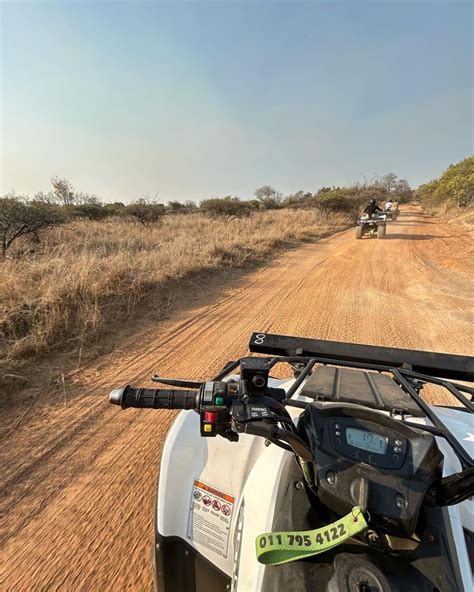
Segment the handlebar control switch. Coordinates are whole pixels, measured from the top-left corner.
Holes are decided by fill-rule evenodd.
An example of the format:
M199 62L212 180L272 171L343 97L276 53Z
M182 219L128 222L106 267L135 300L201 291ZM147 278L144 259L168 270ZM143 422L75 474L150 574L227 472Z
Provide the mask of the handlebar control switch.
M227 382L218 381L207 382L201 387L200 396L199 412L200 418L200 432L202 437L213 437L220 435L226 437L230 426L229 401L231 397L229 393L229 387Z

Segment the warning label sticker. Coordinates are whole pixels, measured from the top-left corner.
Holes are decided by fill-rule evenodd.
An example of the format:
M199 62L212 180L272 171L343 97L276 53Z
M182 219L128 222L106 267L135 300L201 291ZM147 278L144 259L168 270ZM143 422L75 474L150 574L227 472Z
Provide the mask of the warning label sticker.
M230 532L230 525L235 501L234 497L223 492L198 480L194 480L193 488L188 521L187 534L188 539L205 547L217 554L225 558L227 557Z

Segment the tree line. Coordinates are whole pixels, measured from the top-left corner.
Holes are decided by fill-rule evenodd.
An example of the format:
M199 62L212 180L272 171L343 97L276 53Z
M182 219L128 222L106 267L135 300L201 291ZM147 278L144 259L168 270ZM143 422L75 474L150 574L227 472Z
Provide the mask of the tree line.
M474 205L474 156L466 158L458 163L450 166L443 173L440 177L420 186L416 192L416 198L421 200L426 206L436 206L444 203L446 204L464 209Z
M18 238L27 236L34 242L40 242L40 232L75 219L101 220L108 217L118 217L145 225L158 223L166 214L191 214L200 212L214 219L232 220L236 218L249 216L256 211L289 208L313 208L321 211L344 212L351 216L355 216L363 203L372 198L379 200L396 199L401 202L410 200L413 192L407 181L390 173L349 187L323 187L315 192L301 191L285 196L270 185L265 185L256 189L252 199L242 199L236 196L205 199L198 204L192 201L169 201L165 204L147 196L127 204L120 202L104 203L97 196L76 191L67 179L56 177L51 178L52 188L49 193L39 192L32 198L10 194L0 197L0 236L2 255L6 255L7 251Z

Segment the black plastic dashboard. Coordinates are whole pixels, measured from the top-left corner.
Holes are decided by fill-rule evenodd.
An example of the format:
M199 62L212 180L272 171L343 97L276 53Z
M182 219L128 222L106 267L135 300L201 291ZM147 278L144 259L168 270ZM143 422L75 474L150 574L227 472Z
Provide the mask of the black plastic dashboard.
M411 428L383 413L359 405L315 402L310 404L300 417L299 428L300 436L308 443L313 455L318 496L325 505L340 515L347 513L357 504L370 512L371 524L388 534L410 536L415 532L419 513L425 494L434 481L440 477L443 457L432 434Z

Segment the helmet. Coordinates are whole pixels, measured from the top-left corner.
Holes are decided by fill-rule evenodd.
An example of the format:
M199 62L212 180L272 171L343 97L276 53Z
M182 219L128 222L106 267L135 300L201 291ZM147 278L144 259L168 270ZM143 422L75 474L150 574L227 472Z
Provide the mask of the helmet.
M372 205L375 205L376 204L376 200L372 198L370 201L371 206Z

